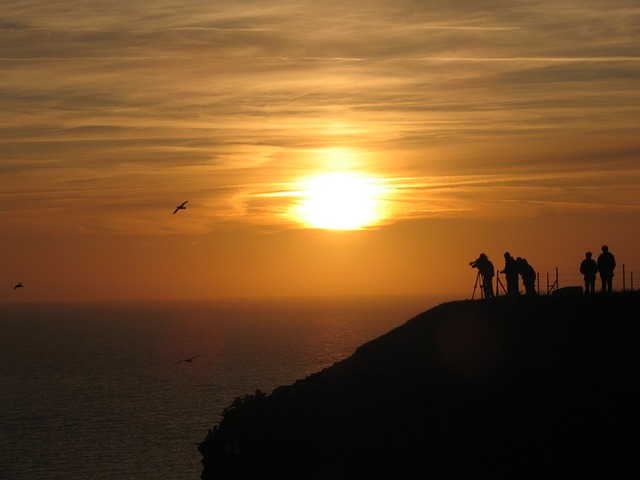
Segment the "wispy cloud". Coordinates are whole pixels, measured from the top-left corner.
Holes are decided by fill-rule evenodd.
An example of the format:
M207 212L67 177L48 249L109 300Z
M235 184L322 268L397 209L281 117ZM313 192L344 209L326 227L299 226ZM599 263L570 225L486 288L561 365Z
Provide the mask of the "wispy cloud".
M478 211L513 212L524 204L557 208L634 208L631 198L638 195L640 34L636 1L606 3L593 1L535 2L358 1L324 2L275 1L162 1L149 3L65 1L11 2L4 6L0 30L0 102L0 170L10 188L3 188L0 222L13 228L34 229L46 217L59 214L58 230L78 228L135 233L171 233L159 214L187 195L207 213L189 225L193 232L205 232L219 221L282 225L288 196L264 196L311 172L339 166L329 153L336 147L354 150L357 168L387 179L414 178L412 182L389 180L396 219L434 215L476 215ZM437 186L419 179L439 179Z

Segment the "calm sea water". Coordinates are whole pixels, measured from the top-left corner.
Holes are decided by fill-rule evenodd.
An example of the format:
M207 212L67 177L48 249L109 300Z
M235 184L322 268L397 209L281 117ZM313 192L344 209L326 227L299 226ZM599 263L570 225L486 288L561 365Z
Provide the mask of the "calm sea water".
M201 473L200 456L196 447L234 398L260 389L268 393L278 386L289 384L351 355L358 346L392 329L446 298L415 296L407 297L111 303L71 304L0 304L0 479L198 479ZM197 355L191 363L177 361Z

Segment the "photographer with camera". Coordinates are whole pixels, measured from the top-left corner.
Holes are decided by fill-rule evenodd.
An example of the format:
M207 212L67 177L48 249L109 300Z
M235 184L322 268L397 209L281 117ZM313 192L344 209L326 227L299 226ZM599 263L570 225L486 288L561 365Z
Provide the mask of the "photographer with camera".
M485 298L494 298L493 285L493 278L495 274L493 263L488 259L487 254L481 253L477 260L469 263L472 268L477 268L480 276L482 277L482 284Z

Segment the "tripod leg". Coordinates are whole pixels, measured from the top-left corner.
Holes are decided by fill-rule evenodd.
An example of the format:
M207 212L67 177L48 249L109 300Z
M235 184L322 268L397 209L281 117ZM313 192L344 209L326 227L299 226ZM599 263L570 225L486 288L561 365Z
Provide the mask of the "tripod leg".
M508 293L504 286L504 285L500 279L499 275L499 271L498 274L496 276L496 296L499 296L499 293L500 287L506 296Z
M476 277L476 279L474 285L472 296L472 300L474 299L475 295L476 289L480 282L480 273L478 270ZM482 293L481 291L481 295L482 297Z

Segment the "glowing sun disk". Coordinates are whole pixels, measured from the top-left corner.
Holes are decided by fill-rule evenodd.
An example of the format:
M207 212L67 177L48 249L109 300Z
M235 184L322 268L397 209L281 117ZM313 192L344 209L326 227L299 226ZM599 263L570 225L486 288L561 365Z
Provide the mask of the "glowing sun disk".
M298 215L303 223L315 228L342 230L358 229L374 223L380 218L379 203L379 188L372 178L351 173L338 172L318 175L303 182L301 194L303 198L298 208Z

